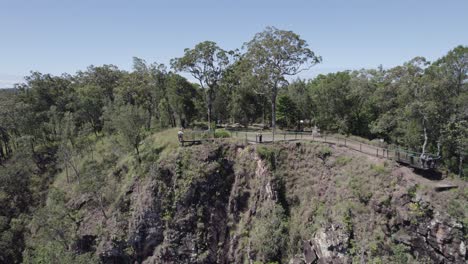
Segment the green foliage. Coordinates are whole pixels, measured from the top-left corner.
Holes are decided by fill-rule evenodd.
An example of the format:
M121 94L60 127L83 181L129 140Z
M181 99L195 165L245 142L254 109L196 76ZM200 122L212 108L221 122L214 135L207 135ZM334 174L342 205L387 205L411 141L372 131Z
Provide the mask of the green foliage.
M111 125L114 130L118 132L119 135L124 146L126 146L130 149L135 149L138 160L141 162L140 153L140 142L144 139L145 133L144 126L145 128L146 120L145 115L142 109L135 106L128 105L124 105L117 108L111 108L107 111L112 111L111 118Z
M344 156L341 156L337 157L335 162L336 162L337 165L342 166L346 165L347 164L351 161L352 161L352 157L346 156L342 155Z
M48 241L44 243L38 244L34 251L26 250L24 257L24 264L33 264L52 263L56 264L63 263L86 264L93 263L98 263L99 261L97 257L91 253L77 254L73 252L69 251L60 243L53 241Z
M215 132L214 137L217 138L227 138L231 137L231 135L229 131L221 129L217 129Z
M413 199L416 197L416 193L419 187L419 186L420 185L417 184L413 185L407 189L407 193L409 196L410 197Z
M277 150L273 147L272 147L260 145L258 146L257 146L256 150L261 159L267 161L270 167L270 168L274 170L276 168L276 164Z
M387 168L386 168L385 164L371 164L371 169L375 171L376 173L381 174L381 175L386 173L387 172Z
M206 104L208 112L207 120L208 118L209 129L211 129L213 103L216 90L219 86L218 84L223 74L225 69L230 64L229 56L229 52L222 49L214 42L210 41L206 41L198 44L192 49L185 49L183 57L171 59L171 67L177 71L184 71L189 73L200 82L202 88L206 88Z
M23 234L27 229L28 220L28 216L31 206L37 205L37 195L34 190L41 190L42 181L37 181L33 174L35 168L32 156L23 145L9 158L8 163L0 167L0 262L9 263L17 263L21 262L21 255L25 245L25 238Z
M317 154L318 157L324 161L329 157L332 155L332 149L330 147L324 146L320 148Z
M49 198L46 207L41 208L35 213L31 223L33 230L37 230L34 236L29 238L27 250L24 253L25 263L60 263L62 258L71 261L75 259L77 260L82 257L76 256L71 249L71 244L74 238L79 216L65 205L68 199L63 191L56 189L51 189L49 193ZM88 256L83 256L83 261L88 259Z
M409 252L408 254L408 249L405 245L401 244L392 244L392 245L391 249L393 253L392 259L394 262L392 263L400 264L404 264L409 263L410 257Z
M372 197L373 194L368 182L364 179L361 177L354 176L350 179L349 184L349 186L354 196L358 198L361 203L366 204L369 202Z
M247 50L245 58L249 61L254 75L263 82L262 88L264 93L270 97L272 109L272 118L271 118L273 129L276 125L276 101L279 87L287 82L285 77L295 75L301 71L301 66L310 67L321 62L321 57L317 56L308 46L307 42L298 35L291 31L281 30L274 27L267 27L264 31L256 34L253 39L245 44Z
M269 204L264 206L255 218L250 234L251 244L252 249L256 254L256 260L264 262L276 261L280 261L287 241L287 236L288 224L286 221L284 209L280 205L274 204Z
M299 121L298 118L299 115L298 110L296 104L292 101L288 95L280 95L278 98L277 109L278 111L277 116L278 120L277 118L278 125L283 128L290 128L297 127Z

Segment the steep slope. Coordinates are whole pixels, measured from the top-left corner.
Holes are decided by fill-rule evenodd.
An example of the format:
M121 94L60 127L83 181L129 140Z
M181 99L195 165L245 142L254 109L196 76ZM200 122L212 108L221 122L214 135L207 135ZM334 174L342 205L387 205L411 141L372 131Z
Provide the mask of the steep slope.
M221 141L215 143L183 148L172 147L166 149L157 145L146 145L142 153L143 162L139 164L131 157L121 158L113 162L97 161L100 166L109 166L94 173L106 174L104 183L95 191L80 192L79 185L84 185L83 181L71 187L56 183L58 192L63 194L60 199L51 197L47 207L49 211L59 207L71 217L69 228L65 228L69 241L66 247L74 253L74 262L85 256L104 263L238 263L268 262L295 263L405 263L413 261L424 263L464 263L467 259L467 191L465 182L455 182L460 188L442 192L435 191L433 182L426 180L409 169L390 162L366 156L339 146L303 142L268 145L247 146L241 143ZM29 244L31 258L37 257L40 239L48 225L42 225L42 229L34 229ZM89 167L91 163L84 163L84 168Z

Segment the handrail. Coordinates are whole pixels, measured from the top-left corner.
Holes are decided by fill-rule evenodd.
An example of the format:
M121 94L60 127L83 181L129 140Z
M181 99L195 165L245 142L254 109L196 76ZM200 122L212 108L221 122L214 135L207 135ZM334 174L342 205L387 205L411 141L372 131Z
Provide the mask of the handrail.
M420 159L421 153L410 151L397 146L377 146L367 143L359 141L343 135L324 133L317 134L312 132L303 132L299 131L295 132L287 131L276 131L274 141L272 136L273 132L271 131L237 131L230 131L233 137L239 137L246 140L246 142L259 143L269 143L275 141L288 141L305 139L320 142L343 145L347 147L370 155L393 160L408 164L414 167L422 169L427 169L434 168L438 156L431 154L425 154L429 159ZM259 140L260 133L262 136L262 141Z

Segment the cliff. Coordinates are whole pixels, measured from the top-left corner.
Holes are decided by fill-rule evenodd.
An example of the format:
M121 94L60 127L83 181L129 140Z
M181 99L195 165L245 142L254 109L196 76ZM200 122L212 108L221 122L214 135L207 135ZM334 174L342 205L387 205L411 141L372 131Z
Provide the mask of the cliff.
M181 148L165 148L145 142L141 164L130 156L124 157L109 150L111 144L101 148L102 159L82 163L81 183L67 184L63 175L56 180L43 215L60 210L60 216L41 218L41 212L36 212L25 260L36 258L41 251L48 256L59 255L42 243L47 237L60 241L60 237L66 242L61 249L73 252L72 260L79 263L81 255L103 263L384 263L465 263L467 259L467 191L465 182L450 180L459 188L442 191L436 188L437 183L395 163L362 154L339 146L308 142L280 143L272 145L247 145L232 141L222 141L203 145ZM50 232L52 226L62 229L63 236ZM87 185L84 175L91 175L92 183ZM96 184L96 179L102 179L102 184Z

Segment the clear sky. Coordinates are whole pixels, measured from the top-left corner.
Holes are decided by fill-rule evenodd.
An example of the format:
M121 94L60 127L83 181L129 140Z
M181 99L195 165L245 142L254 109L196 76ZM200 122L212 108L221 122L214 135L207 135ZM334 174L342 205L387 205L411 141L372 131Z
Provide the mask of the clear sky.
M375 67L381 64L386 68L398 65L416 56L423 56L430 60L435 60L457 45L468 45L468 0L381 0L330 0L326 1L300 0L277 1L273 0L174 0L170 1L70 0L0 0L0 87L10 87L31 71L56 74L73 73L90 65L113 64L124 70L131 70L133 55L151 62L168 63L171 58L181 56L184 48L189 48L202 41L209 40L217 42L222 48L231 49L239 48L255 34L268 26L291 30L301 35L315 52L323 57L323 63L300 76L307 79L317 74L342 70Z

